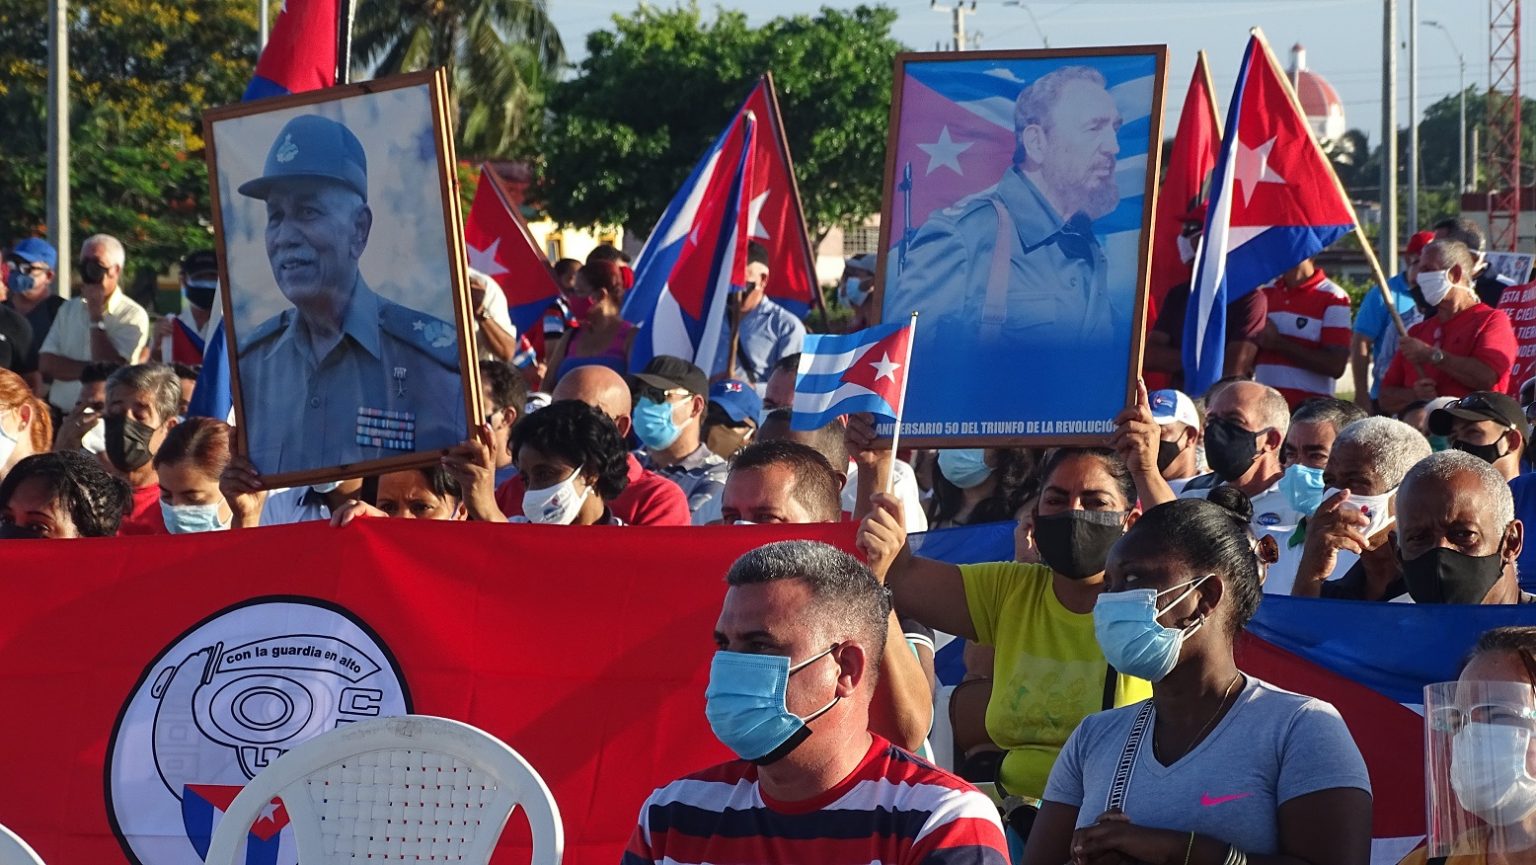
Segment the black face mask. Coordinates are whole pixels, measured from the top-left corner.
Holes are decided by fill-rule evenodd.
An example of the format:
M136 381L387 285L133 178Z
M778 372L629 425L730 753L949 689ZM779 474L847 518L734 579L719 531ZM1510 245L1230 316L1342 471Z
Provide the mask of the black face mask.
M1469 454L1492 464L1508 454L1508 451L1500 452L1500 446L1502 439L1491 444L1481 445L1476 445L1457 440L1453 440L1452 444L1455 449Z
M1219 418L1208 421L1205 432L1205 450L1207 462L1222 479L1231 482L1240 477L1251 467L1257 456L1256 431L1250 431L1229 420Z
M215 299L216 288L203 288L188 286L186 290L187 299L192 305L204 310L210 310Z
M1061 513L1048 515L1035 514L1033 532L1034 541L1043 562L1055 572L1075 581L1103 572L1110 548L1125 532L1126 512L1072 510Z
M109 416L104 419L104 435L107 455L112 464L120 471L126 473L136 470L148 463L153 456L148 443L157 429L124 416Z
M0 523L0 540L31 540L40 539L40 535L22 526L19 526L12 523Z
M87 260L80 262L79 267L83 282L89 284L100 284L104 277L108 274L109 268L102 266L99 262Z
M1184 449L1178 441L1159 440L1156 462L1159 472L1164 472L1182 453Z
M1437 547L1411 560L1401 560L1407 590L1416 604L1480 604L1491 588L1503 575L1504 561L1498 552L1488 556L1471 556L1452 549Z

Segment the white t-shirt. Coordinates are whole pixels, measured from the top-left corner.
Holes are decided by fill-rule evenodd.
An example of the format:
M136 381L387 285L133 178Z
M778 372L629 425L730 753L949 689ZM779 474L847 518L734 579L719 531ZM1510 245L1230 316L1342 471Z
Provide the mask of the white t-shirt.
M510 319L508 303L503 290L494 279L487 279L483 308L488 318L516 340L518 334ZM476 326L478 353L478 360L500 360L497 356L489 350L489 342L483 337L482 324L477 321Z
M111 344L127 365L136 364L147 343L150 331L149 315L119 288L109 296L102 322ZM54 354L67 359L84 362L91 361L91 334L95 327L90 320L86 300L82 297L74 297L60 307L53 324L39 349L41 353ZM78 380L71 381L55 380L50 387L49 402L65 413L72 411L82 387Z
M1299 542L1292 547L1290 541L1303 514L1294 509L1278 482L1252 499L1253 515L1250 526L1257 537L1267 534L1274 538L1279 548L1279 560L1269 568L1263 589L1265 593L1289 595L1293 586L1303 547ZM1207 498L1211 487L1190 489L1186 486L1178 495L1182 498Z
M907 462L898 459L893 462L894 492L903 504L905 527L908 534L928 531L929 527L913 469ZM850 461L846 482L841 492L841 507L844 513L851 514L857 506L858 466Z

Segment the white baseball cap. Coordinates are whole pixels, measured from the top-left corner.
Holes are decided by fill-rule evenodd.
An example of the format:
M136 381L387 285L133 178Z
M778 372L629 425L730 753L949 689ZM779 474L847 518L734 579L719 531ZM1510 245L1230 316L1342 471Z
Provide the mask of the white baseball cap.
M1166 425L1177 422L1199 429L1201 426L1198 414L1190 397L1177 389L1162 389L1151 393L1149 397L1151 412L1158 425Z

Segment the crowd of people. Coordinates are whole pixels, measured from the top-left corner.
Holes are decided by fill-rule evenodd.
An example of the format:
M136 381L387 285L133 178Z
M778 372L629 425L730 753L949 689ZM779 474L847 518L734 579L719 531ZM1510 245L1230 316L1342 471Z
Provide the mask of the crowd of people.
M634 327L619 314L634 275L612 246L553 268L562 290L535 333L517 333L495 280L471 273L484 416L473 435L429 466L270 490L224 420L187 415L218 284L214 256L194 251L181 264L184 312L156 321L123 291L124 246L103 234L81 245L76 296L64 301L52 287L58 253L42 239L25 239L7 253L0 381L0 538L66 538L242 529L307 521L394 518L616 526L855 522L863 562L824 545L790 541L749 552L730 570L706 701L711 728L742 760L660 789L647 804L624 861L812 861L834 835L858 853L847 861L1013 862L1360 863L1370 856L1371 793L1359 750L1331 705L1280 690L1239 670L1232 646L1266 593L1372 602L1530 604L1520 576L1536 574L1523 534L1536 519L1536 474L1526 460L1536 384L1509 381L1517 347L1510 320L1485 300L1482 233L1462 219L1413 236L1388 293L1371 292L1352 321L1348 296L1306 261L1232 310L1226 376L1203 394L1182 391L1176 291L1149 332L1145 383L1103 447L941 449L894 454L877 441L873 417L849 416L812 431L791 424L803 325L764 294L770 274L761 248L751 251L747 287L733 303L737 338L714 371L670 355L630 368ZM1014 561L957 566L915 554L911 534L1002 520L1017 526ZM967 677L950 702L959 778L922 760L933 725L935 639L964 639ZM874 261L851 258L839 290L860 325L868 322ZM1531 658L1525 643L1509 636L1485 640L1487 654ZM1337 399L1334 384L1352 367L1354 401ZM1528 675L1508 664L1480 675ZM991 802L966 782L996 791Z

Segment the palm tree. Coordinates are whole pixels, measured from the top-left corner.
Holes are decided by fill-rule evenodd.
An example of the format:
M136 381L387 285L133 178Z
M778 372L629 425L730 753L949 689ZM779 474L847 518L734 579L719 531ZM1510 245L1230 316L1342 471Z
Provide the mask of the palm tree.
M453 85L451 106L457 119L456 139L461 152L486 157L508 155L536 126L544 91L566 61L562 41L547 12L546 0L360 0L353 32L353 48L358 66L378 76L443 66L448 66Z

